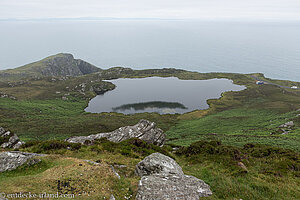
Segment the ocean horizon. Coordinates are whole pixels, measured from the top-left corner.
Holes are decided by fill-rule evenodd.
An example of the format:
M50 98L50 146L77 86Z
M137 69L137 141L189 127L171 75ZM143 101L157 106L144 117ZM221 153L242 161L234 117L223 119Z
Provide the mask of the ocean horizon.
M49 20L27 21L1 20L0 25L1 29L0 36L0 70L18 67L58 53L72 53L75 58L82 59L104 69L117 66L128 67L135 69L156 68L175 68L201 72L263 73L270 78L300 81L300 22L269 22L265 21L245 22L229 21L225 22L217 21L177 20Z

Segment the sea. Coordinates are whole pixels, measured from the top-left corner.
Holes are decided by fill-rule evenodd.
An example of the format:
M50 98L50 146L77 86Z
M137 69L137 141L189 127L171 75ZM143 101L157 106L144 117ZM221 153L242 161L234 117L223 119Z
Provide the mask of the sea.
M72 53L74 57L82 59L104 69L117 66L130 67L135 69L158 68L177 68L201 72L226 72L249 73L260 72L270 78L300 81L300 22L250 21L212 21L190 20L45 20L25 21L3 20L0 23L0 70L18 67L57 53Z

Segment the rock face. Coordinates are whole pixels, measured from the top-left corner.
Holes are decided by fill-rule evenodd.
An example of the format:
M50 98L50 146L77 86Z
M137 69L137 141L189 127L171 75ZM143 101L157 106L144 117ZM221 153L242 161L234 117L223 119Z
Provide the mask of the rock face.
M100 71L100 69L82 60L78 59L74 59L73 55L69 54L59 54L57 55L49 58L42 61L44 65L44 67L40 71L43 76L78 76L92 73Z
M184 174L180 166L172 159L162 154L158 153L154 153L147 157L136 165L136 173L142 177L139 183L137 195L135 200L173 200L177 199L188 200L199 200L200 197L206 197L212 195L210 188L205 182L192 176L184 175Z
M12 152L4 152L0 153L0 172L2 172L16 169L18 167L26 163L26 161L28 165L33 165L39 162L40 162L40 160L34 157L41 156L45 156L41 154L28 153L15 151L10 151Z
M53 76L57 77L74 76L78 76L92 73L101 71L101 69L89 63L79 59L74 59L73 54L61 53L56 55L50 56L39 61L32 63L13 69L0 71L0 78L8 79L14 77L14 78L37 77L49 77Z
M165 135L161 129L157 128L156 127L156 123L145 120L139 120L141 121L137 124L133 126L120 127L120 128L112 132L106 133L101 133L93 135L85 136L77 136L66 139L67 142L74 143L88 144L92 144L94 140L102 138L106 138L110 141L117 143L118 143L127 139L134 138L138 138L147 142L150 143L161 146L164 144L165 140Z
M4 128L0 127L0 147L3 148L11 148L15 149L20 148L21 145L25 143L24 142L20 140L16 134L9 132L11 131L6 131Z

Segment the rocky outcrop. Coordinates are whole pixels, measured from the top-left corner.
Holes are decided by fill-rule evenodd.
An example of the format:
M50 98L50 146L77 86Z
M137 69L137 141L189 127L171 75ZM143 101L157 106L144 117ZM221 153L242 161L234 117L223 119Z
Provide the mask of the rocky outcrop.
M199 200L200 197L206 197L212 195L210 188L205 182L192 176L185 175L182 170L180 166L176 162L176 161L169 157L159 153L154 153L147 157L136 165L136 174L142 177L139 183L137 195L135 200L153 200L178 199Z
M282 135L288 134L292 129L295 125L293 121L288 121L290 122L287 122L279 126L278 127Z
M20 146L24 144L24 142L20 140L18 136L16 134L9 132L11 131L6 131L4 128L0 127L0 147L3 148L11 148L15 149L20 148Z
M60 54L54 55L33 63L28 64L14 69L0 71L0 78L6 79L13 78L25 78L48 77L52 77L79 76L89 74L102 71L101 69L89 63L79 59L74 59L73 54L61 53Z
M138 138L147 142L150 143L161 146L164 144L165 140L165 135L161 129L157 128L156 127L156 123L148 121L149 120L140 120L140 122L133 126L129 126L121 127L118 129L114 131L107 133L102 133L86 136L76 136L66 139L66 141L71 143L92 144L97 139L103 138L107 138L108 140L113 142L118 143L127 139L134 138Z
M287 122L277 127L280 128L290 128L294 126L294 122L292 121L288 121L290 122Z
M49 58L42 61L44 67L40 71L43 76L78 76L92 73L100 71L100 69L95 66L88 63L82 60L78 59L74 59L73 55L71 54L59 54L57 55Z
M98 95L104 94L105 92L115 89L116 86L113 84L109 82L101 81L101 82L93 84L90 89L90 91L92 91L96 93Z
M15 151L11 151L9 152L4 152L0 153L0 172L8 171L13 170L22 165L26 163L29 165L33 165L41 161L39 160L41 159L35 158L39 156L45 156L42 154L28 153Z

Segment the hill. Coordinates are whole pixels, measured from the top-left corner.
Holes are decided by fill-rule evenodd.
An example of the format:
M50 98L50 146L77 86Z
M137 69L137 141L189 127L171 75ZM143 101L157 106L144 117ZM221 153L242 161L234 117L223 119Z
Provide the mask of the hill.
M60 53L43 59L39 61L32 63L13 69L6 70L0 71L0 79L13 79L35 77L48 77L71 76L79 76L101 71L101 69L89 63L79 59L74 59L73 54Z

